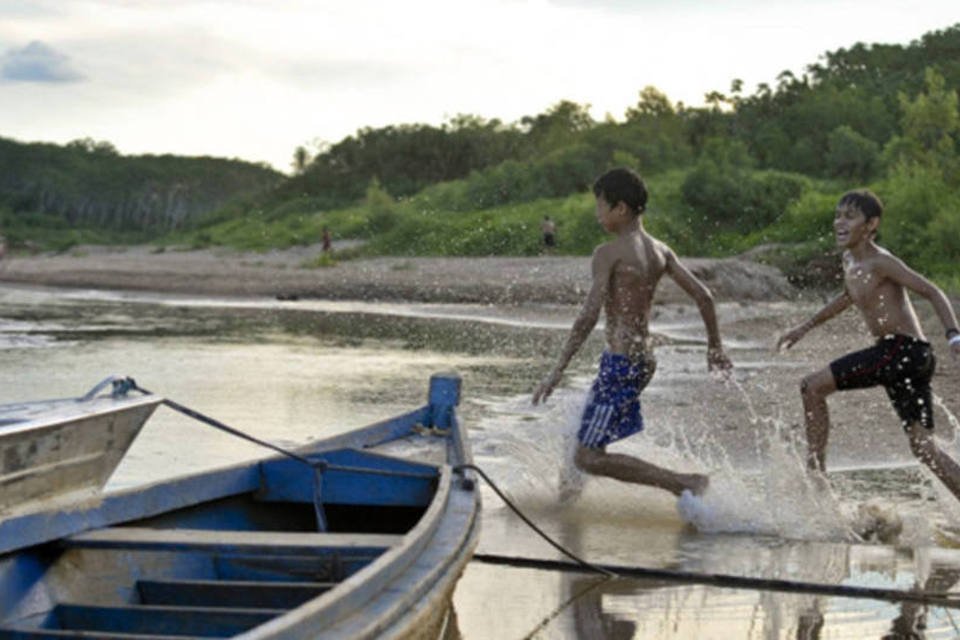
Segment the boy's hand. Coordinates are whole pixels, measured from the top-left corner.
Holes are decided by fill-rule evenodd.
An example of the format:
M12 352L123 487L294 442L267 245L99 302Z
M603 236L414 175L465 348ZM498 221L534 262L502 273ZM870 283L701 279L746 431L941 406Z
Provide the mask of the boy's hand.
M807 329L803 326L798 326L779 337L776 346L776 350L780 351L785 348L789 349L805 335Z
M728 372L733 369L733 364L721 347L709 347L707 350L707 359L708 371L713 371Z
M552 371L539 385L534 392L532 399L532 404L536 405L545 400L550 396L560 380L560 375Z
M953 359L956 360L960 355L960 341L955 341L950 344L950 349Z

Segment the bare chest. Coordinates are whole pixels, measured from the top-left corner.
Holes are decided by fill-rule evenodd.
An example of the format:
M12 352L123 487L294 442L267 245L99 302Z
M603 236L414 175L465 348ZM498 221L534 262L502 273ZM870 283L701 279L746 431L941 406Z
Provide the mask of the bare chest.
M872 269L869 264L852 264L849 268L845 268L845 284L847 293L855 305L864 314L882 324L891 322L899 323L898 318L905 318L904 313L909 311L909 303L902 287Z

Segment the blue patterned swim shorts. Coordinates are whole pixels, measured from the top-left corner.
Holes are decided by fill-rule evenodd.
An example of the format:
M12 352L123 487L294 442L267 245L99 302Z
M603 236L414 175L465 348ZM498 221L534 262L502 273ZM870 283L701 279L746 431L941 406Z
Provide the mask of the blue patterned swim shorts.
M652 377L655 367L655 361L643 359L632 359L625 355L604 352L600 361L599 372L588 396L577 437L580 444L589 448L602 448L611 443L637 433L643 429L640 400L640 393Z

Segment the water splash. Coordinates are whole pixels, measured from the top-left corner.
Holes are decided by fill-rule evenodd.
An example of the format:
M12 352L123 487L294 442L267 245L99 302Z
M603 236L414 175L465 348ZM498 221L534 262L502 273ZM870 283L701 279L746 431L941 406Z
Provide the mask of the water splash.
M783 418L759 416L747 390L739 382L730 381L742 396L752 429L757 466L750 472L737 464L709 428L697 429L695 438L677 422L656 425L656 437L644 432L611 446L616 450L673 469L708 471L711 485L703 497L685 496L677 503L677 515L703 532L731 532L770 535L795 539L838 540L856 539L849 525L850 510L845 511L829 486L811 480L804 467L802 456ZM546 406L532 407L527 396L518 396L487 405L488 415L481 424L484 431L494 431L475 449L480 463L494 466L509 496L529 505L542 505L550 501L570 509L583 494L593 501L606 501L614 510L637 499L637 487L609 479L586 476L574 466L575 435L585 400L585 380L574 388L561 389ZM591 489L600 484L601 491Z
M922 464L921 470L932 488L933 499L936 501L946 525L952 528L960 528L960 501ZM938 394L933 394L934 405L942 409L953 432L950 438L942 438L938 435L934 436L937 446L956 461L960 461L960 421L949 409L942 398Z
M588 520L606 511L619 517L644 515L636 526L647 527L673 519L677 526L685 522L704 533L738 533L807 541L868 542L914 546L929 544L934 540L931 521L942 516L930 512L935 503L947 522L960 528L960 504L928 473L916 473L911 466L889 472L857 469L831 472L827 478L809 474L806 468L806 443L802 433L767 395L778 392L744 375L727 381L735 407L741 404L744 421L738 423L736 449L731 449L730 431L725 446L712 414L683 411L665 418L661 415L643 432L612 445L610 450L647 460L673 470L706 472L711 484L703 496L686 495L674 502L668 493L583 474L573 464L577 429L591 377L582 375L569 386L558 390L548 404L533 408L527 395L487 401L480 428L485 432L474 447L479 463L492 468L509 495L527 508L540 509L558 519L583 517ZM960 444L955 434L944 448L960 458ZM657 402L657 389L645 391L644 398ZM957 418L946 412L956 434L960 429ZM774 407L763 415L757 406Z

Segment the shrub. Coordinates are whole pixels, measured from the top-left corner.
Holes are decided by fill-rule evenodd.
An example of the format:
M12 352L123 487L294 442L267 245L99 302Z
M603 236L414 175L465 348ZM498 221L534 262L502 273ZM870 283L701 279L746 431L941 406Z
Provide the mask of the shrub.
M880 228L880 238L883 244L914 267L922 271L927 270L947 261L955 261L956 253L946 250L952 243L948 236L956 236L956 228L949 225L960 205L960 197L949 186L936 168L915 164L902 164L892 171L889 178L877 186L876 191L885 203L884 218ZM943 229L950 229L949 233L943 233Z
M364 203L368 215L367 220L367 226L371 235L385 232L394 226L398 222L397 203L381 186L378 180L374 178L367 187Z
M840 125L829 134L827 141L828 148L826 158L828 173L833 176L854 179L864 182L873 175L880 156L880 149L876 142L862 135L847 125Z
M688 175L681 188L683 201L721 231L735 231L746 233L768 226L778 219L786 210L789 204L799 198L809 185L809 181L801 176L780 172L755 172L733 165L721 165L709 160L700 162Z

